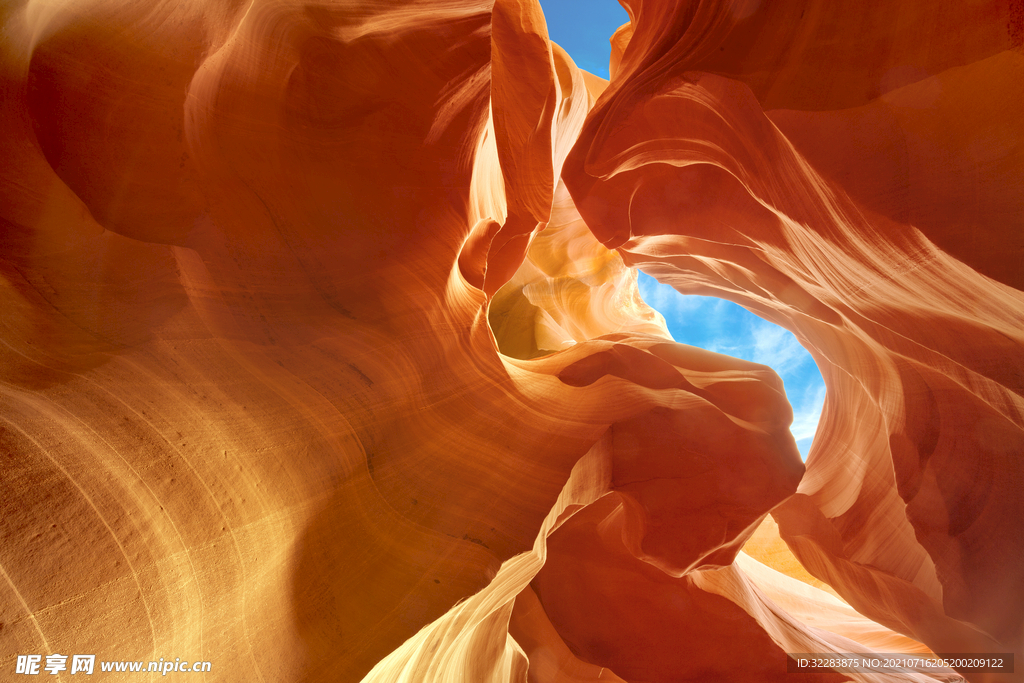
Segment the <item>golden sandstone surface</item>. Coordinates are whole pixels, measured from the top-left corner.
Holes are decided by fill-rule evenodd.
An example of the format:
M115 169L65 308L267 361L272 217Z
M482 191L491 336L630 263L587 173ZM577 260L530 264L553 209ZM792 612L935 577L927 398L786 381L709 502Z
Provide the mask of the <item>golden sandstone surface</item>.
M13 0L0 6L0 662L5 681L22 653L94 653L99 660L203 659L214 663L206 681L441 681L561 683L592 681L953 681L957 672L786 674L786 652L1009 652L1024 669L1024 12L1020 0L896 0L880 3L622 0L632 20L612 37L611 82L583 72L548 36L537 0L241 1ZM636 267L685 292L727 297L794 332L818 362L829 393L806 468L787 429L793 413L772 369L675 343L637 293ZM968 673L970 682L1021 681L1024 674Z

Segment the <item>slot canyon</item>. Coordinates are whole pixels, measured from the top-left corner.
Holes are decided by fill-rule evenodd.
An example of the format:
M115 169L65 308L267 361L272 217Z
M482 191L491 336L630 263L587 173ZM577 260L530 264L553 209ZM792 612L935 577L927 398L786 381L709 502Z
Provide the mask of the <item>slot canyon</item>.
M1024 2L1020 0L784 0L621 0L630 19L610 36L609 80L583 70L548 34L541 0L7 0L0 14L0 680L22 680L25 656L95 654L97 680L163 680L163 674L101 671L99 661L210 661L210 671L169 681L539 683L725 681L1024 683ZM794 412L772 368L672 341L663 318L639 296L638 270L684 293L725 298L792 332L817 363L827 388L822 417L805 463L790 430ZM1010 672L959 668L789 672L795 653L1003 654L1017 659Z

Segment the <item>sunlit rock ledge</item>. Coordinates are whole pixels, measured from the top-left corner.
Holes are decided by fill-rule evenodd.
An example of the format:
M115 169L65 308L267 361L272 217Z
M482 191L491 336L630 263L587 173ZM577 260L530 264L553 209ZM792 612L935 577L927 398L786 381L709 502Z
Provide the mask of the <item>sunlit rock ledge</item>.
M166 2L28 0L0 7L0 574L0 671L12 676L19 654L95 654L98 660L208 659L214 681L784 681L790 652L1015 653L1024 662L1024 213L1024 12L1018 3L624 2L632 20L612 36L611 82L583 72L548 38L540 5L526 0ZM813 354L828 387L823 417L805 467L788 428L793 412L772 369L672 342L662 318L638 297L636 268L684 292L725 297L792 331ZM799 674L806 681L954 681L950 671ZM1024 674L966 673L970 682L1021 681Z

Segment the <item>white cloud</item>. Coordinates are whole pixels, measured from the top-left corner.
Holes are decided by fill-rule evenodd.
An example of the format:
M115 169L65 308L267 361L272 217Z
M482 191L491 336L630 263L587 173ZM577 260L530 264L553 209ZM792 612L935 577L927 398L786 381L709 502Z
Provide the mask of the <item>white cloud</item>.
M794 406L794 420L791 426L791 432L796 440L800 441L814 436L823 407L826 391L824 385L819 383L809 383L799 404Z
M751 326L751 335L753 339L753 361L773 367L781 376L795 371L808 360L809 356L792 333L771 323L760 319Z
M681 294L668 285L662 285L653 278L641 273L639 279L639 287L641 296L646 303L660 312L668 319L674 318L683 320L696 314L709 302L719 301L707 297L685 296Z
M673 304L676 292L667 287L657 286L656 284L652 286L642 280L640 286L641 296L651 307L656 309L664 315L671 314L674 308Z

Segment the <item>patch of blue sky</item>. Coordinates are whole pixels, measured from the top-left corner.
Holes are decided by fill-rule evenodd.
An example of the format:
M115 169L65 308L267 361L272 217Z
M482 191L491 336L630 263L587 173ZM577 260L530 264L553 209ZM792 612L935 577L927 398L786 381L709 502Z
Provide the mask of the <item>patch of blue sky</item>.
M825 387L818 368L811 357L791 333L760 318L732 302L710 297L686 296L642 273L640 277L641 294L646 302L665 316L670 331L676 341L771 366L781 376L794 411L794 421L790 428L805 459L812 442L825 398ZM579 67L607 79L610 53L609 39L617 28L628 21L628 15L616 0L540 0L547 24L550 38L566 50Z
M794 410L794 420L791 429L802 456L806 459L824 405L825 389L823 379L814 360L792 333L751 313L741 306L727 300L711 297L685 295L645 274L639 273L639 285L642 298L665 317L670 332L675 340L682 343L769 366L776 371L783 380L788 398Z
M573 59L578 67L605 79L609 78L610 37L618 27L629 21L629 16L616 0L540 0L547 24L550 38L565 50Z

